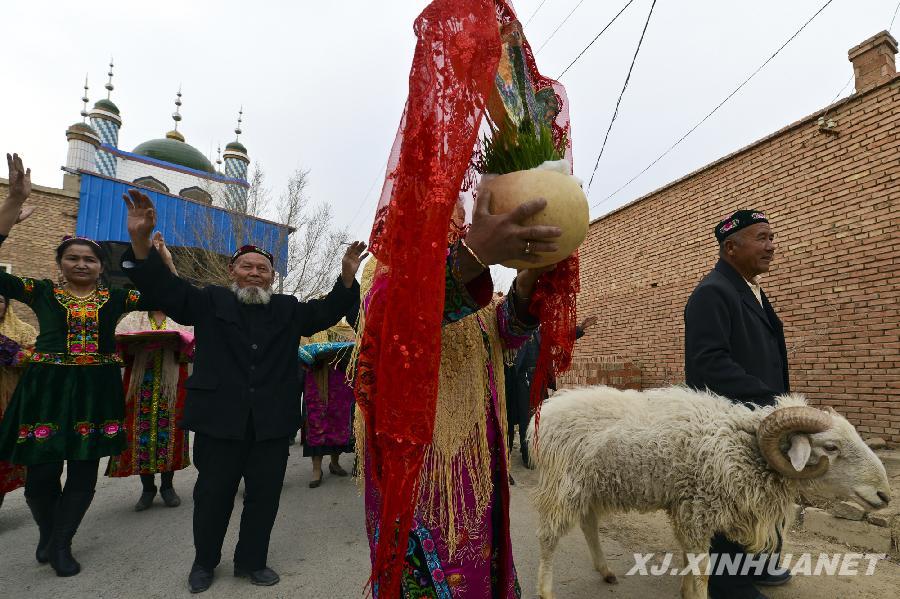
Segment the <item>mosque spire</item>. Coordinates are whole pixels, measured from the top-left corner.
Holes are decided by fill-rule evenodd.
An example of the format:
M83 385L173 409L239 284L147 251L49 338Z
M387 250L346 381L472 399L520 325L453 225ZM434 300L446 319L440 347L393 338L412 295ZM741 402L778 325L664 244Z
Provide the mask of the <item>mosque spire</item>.
M182 105L181 96L182 98L181 85L179 85L179 89L176 95L175 103L176 107L175 112L172 113L172 118L175 122L175 128L166 134L166 138L184 142L185 140L184 136L177 129L179 123L182 119L180 112L180 108Z
M237 125L234 131L236 135L235 142L239 141L239 136L242 132L241 126L242 120L242 105L239 110L239 115L237 121Z
M109 79L105 86L108 94L107 96L107 100L110 100L111 96L111 92L113 91L114 87L112 82L114 62L112 56L109 65L109 70L108 75Z
M85 79L84 88L84 93L82 97L83 107L81 114L83 118L83 123L86 123L86 119L88 115L87 105L89 100L88 95L89 86L88 85L88 76L86 73Z
M182 104L181 98L182 96L181 85L179 85L179 89L177 93L175 102L176 108L175 112L172 114L172 118L175 122L175 126L174 130L177 131L178 124L182 120L182 116L180 114L180 108Z
M219 144L217 148L217 156L216 163L218 168L221 169L222 162L221 149L221 144Z

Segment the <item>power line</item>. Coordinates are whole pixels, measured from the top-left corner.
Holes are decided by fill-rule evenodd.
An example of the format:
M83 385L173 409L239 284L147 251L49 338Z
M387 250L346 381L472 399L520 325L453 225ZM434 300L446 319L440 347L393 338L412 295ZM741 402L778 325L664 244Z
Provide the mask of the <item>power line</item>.
M592 40L575 58L562 72L557 78L557 80L561 79L564 74L572 67L599 38L635 0L629 0L625 5L612 19Z
M347 228L349 230L361 213L363 207L377 182L384 179L386 166L388 161L385 161L384 165L376 174L367 192L360 202L356 210L356 212L352 220L348 223Z
M588 184L589 191L594 177L596 173L601 158L609 137L610 132L617 117L621 101L627 88L640 50L657 0L653 0L630 66L624 84L617 100L615 108L599 154L598 155L591 177Z
M826 8L834 1L828 0L821 7L764 62L710 112L645 168L609 195L591 206L591 208L595 208L613 197L645 173L673 150L715 113L729 100L735 95L754 77L766 66L792 41Z
M892 29L895 20L897 15L900 10L900 2L898 2L897 7L896 7L892 17L891 22L888 28L888 30Z
M578 8L583 4L585 0L580 0L557 27L554 30L550 35L537 50L535 53L536 54L540 53L543 48L548 44L555 35L567 22Z
M531 22L546 2L548 0L542 0L538 6L526 22L525 25L526 27Z

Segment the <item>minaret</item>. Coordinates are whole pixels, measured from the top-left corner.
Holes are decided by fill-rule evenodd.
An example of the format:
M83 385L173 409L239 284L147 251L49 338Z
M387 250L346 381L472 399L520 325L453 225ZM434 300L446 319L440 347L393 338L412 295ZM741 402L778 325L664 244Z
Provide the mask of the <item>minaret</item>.
M110 99L111 93L114 88L112 83L113 71L113 59L109 64L108 81L105 87L108 94L106 99L102 99L96 102L90 113L91 124L98 134L102 144L118 148L118 135L122 122L118 108ZM99 173L108 177L115 177L117 169L116 156L98 147L96 154L96 162Z
M177 130L178 125L182 118L180 114L180 108L182 104L181 96L182 98L181 84L177 93L175 102L176 108L175 112L172 114L172 118L175 123L174 129L166 134L166 138L175 140L185 142L184 136L179 132Z
M84 90L84 94L82 98L83 106L81 113L83 120L72 125L66 130L66 137L68 141L68 152L66 162L66 168L72 170L82 170L90 172L96 172L95 161L96 150L100 145L100 139L93 128L87 124L88 83L86 75ZM73 184L77 186L77 175L68 172L64 179L64 187Z
M247 173L250 160L248 156L246 148L239 142L239 136L242 132L241 128L242 118L242 108L241 106L235 130L236 137L234 141L227 144L223 155L225 166L225 176L247 182ZM243 205L246 201L248 191L247 187L235 184L228 184L228 192L235 206L236 205Z

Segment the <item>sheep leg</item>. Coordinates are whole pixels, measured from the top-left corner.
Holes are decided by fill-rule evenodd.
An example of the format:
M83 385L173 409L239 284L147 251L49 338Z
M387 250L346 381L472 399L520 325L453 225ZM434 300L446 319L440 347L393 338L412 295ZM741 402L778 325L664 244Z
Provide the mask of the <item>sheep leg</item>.
M682 577L681 586L681 595L682 599L708 599L708 579L709 577L707 573L709 561L709 556L705 554L698 564L691 564L688 559L687 554L683 553L684 564L687 568ZM698 555L706 551L702 549L693 551L694 555Z
M598 515L594 509L590 508L582 517L580 525L590 551L594 568L598 572L603 576L605 582L612 584L617 583L617 578L613 572L608 568L607 562L599 540L598 525Z
M540 599L554 599L553 590L553 568L552 564L553 554L557 546L560 535L549 533L539 534L540 550L540 558L538 574L538 595Z

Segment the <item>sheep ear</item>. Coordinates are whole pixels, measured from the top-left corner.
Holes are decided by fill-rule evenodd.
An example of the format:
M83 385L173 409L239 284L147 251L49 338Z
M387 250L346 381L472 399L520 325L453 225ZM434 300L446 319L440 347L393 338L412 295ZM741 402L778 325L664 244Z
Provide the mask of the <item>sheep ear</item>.
M792 437L790 447L787 453L792 465L797 472L802 471L808 463L811 453L811 444L808 436L804 434L797 434Z

